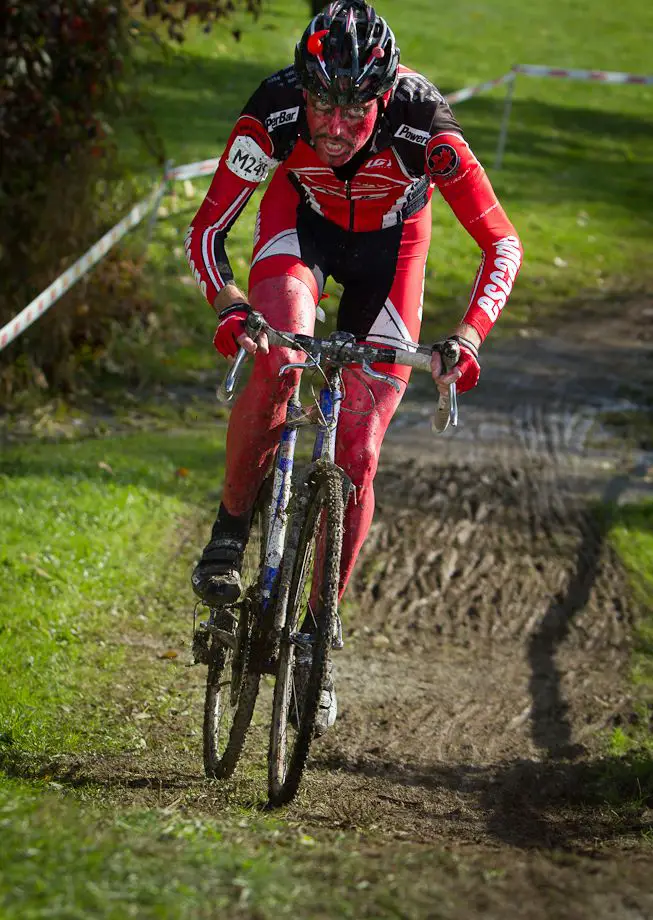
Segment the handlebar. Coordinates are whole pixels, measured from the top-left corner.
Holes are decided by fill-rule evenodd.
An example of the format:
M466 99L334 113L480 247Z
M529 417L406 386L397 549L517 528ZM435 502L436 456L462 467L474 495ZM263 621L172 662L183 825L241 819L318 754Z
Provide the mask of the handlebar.
M352 334L337 332L325 339L294 333L279 332L271 327L260 313L251 312L246 320L246 332L255 339L262 331L266 333L270 344L281 346L303 353L312 360L304 364L285 365L279 373L284 373L287 368L300 369L315 367L323 358L336 365L360 364L364 373L375 379L384 380L399 390L399 384L395 378L373 370L371 365L375 363L394 364L430 371L432 352L438 350L445 368L449 372L457 363L460 356L460 348L458 342L449 339L430 346L416 345L409 347L389 347L357 342ZM433 426L437 432L444 432L450 423L454 428L458 421L456 386L452 383L447 394L440 394ZM220 401L227 402L232 398L247 352L241 347L223 382L217 390L217 396Z

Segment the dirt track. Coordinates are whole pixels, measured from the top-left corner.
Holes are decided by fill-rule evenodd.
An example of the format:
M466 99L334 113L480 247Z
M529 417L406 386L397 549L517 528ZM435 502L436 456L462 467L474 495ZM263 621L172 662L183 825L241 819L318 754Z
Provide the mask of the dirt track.
M617 354L611 334L605 342L588 339L584 345L551 339L527 340L498 347L490 354L479 395L462 402L463 429L436 442L429 429L419 382L388 437L377 482L378 512L345 610L347 647L335 660L341 713L335 730L316 746L301 795L285 814L302 825L363 830L373 847L404 841L448 847L474 865L493 867L502 877L480 901L470 888L468 916L653 918L653 801L627 811L611 808L587 788L598 774L603 731L630 717L632 704L628 668L634 611L625 575L605 539L605 527L590 509L597 498L616 500L651 488L645 474L652 460L613 443L595 427L596 410L620 400L618 368L633 357L626 349ZM223 790L202 781L199 724L203 674L171 660L157 679L179 702L164 720L142 723L147 749L142 755L67 766L59 772L74 782L101 781L116 800L166 804L182 797L186 808L212 812L228 801L246 803L263 796L261 776L234 781ZM261 763L266 753L261 726L252 732L248 762ZM650 346L638 344L642 387L649 385ZM181 611L172 628L178 647L187 639L187 612ZM153 656L146 643L133 648L131 668ZM186 752L173 751L178 738L186 738ZM115 702L129 712L129 695ZM630 796L634 779L621 777Z

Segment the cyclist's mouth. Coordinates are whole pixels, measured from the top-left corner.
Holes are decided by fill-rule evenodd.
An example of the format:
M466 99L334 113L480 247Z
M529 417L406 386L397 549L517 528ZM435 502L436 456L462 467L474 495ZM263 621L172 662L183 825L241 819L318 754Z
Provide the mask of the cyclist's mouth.
M351 144L343 139L331 138L327 136L322 136L320 139L322 148L329 157L338 157L350 152L353 148Z

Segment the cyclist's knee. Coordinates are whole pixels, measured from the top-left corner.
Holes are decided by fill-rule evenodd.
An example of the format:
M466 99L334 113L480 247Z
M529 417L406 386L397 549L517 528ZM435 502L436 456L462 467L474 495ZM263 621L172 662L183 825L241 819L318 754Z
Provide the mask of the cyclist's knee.
M266 355L260 353L256 355L252 377L252 382L262 397L265 392L268 399L274 402L286 401L299 381L299 372L291 371L280 373L283 366L288 364L301 362L301 355L289 349L275 347Z
M337 461L351 480L356 489L358 497L362 497L371 487L378 467L379 453L377 447L370 439L362 442L347 438L339 446Z

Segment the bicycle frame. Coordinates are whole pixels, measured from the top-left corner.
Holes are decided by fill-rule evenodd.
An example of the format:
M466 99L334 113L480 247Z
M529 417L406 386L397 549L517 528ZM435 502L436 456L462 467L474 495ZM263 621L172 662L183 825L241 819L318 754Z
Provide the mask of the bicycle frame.
M275 461L271 502L270 507L272 511L265 543L264 564L261 591L261 601L263 613L268 609L274 586L280 570L285 546L288 517L288 506L290 499L298 429L307 423L299 398L301 377L288 402L286 419ZM341 405L343 397L341 370L334 366L328 373L329 384L321 389L319 399L319 417L314 423L317 427L312 458L314 462L323 458L335 463L335 452L337 431Z

